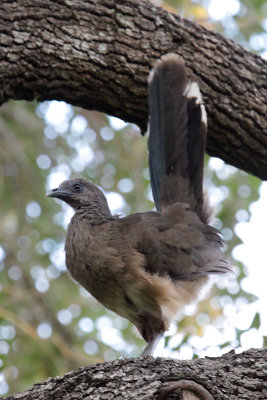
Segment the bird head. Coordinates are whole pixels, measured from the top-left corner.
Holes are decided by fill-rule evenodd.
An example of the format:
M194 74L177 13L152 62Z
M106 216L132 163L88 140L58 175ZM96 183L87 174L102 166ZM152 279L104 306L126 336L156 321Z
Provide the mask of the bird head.
M62 200L68 204L76 210L85 209L92 210L90 211L102 215L110 214L110 213L106 199L102 192L94 183L89 180L81 178L67 180L60 184L58 188L53 189L47 193L46 197L53 197Z

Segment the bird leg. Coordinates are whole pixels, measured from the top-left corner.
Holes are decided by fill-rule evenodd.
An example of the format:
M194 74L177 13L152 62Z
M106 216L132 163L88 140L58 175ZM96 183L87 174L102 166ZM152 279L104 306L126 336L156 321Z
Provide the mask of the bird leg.
M152 336L151 340L149 340L142 354L142 356L152 356L160 340L163 336L164 333L163 332L161 333L157 333Z

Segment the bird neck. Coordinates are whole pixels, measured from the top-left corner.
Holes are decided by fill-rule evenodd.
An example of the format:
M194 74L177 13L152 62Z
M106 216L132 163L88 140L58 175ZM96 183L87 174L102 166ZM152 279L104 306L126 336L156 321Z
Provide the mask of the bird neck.
M107 204L92 204L88 205L84 205L74 211L77 216L85 217L90 220L95 221L103 221L112 219L112 217L111 213Z

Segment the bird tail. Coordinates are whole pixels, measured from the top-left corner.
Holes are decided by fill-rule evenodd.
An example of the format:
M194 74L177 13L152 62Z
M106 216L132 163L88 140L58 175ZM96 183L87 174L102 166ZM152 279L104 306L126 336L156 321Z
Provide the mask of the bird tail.
M184 202L190 204L191 209L195 211L203 222L207 223L211 213L206 199L203 193L203 170L207 125L207 117L197 82L188 82L184 61L175 54L167 54L157 61L149 77L150 132L148 142L150 175L153 195L157 209L159 210L176 202Z

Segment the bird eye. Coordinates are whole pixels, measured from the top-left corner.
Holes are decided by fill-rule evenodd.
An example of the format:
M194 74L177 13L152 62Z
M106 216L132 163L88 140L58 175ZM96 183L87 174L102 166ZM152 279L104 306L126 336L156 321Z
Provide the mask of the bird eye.
M73 187L76 192L80 192L81 190L81 185L79 184L74 184Z

